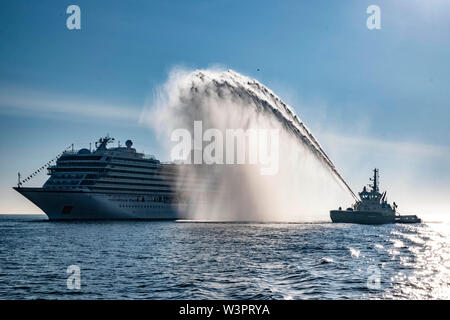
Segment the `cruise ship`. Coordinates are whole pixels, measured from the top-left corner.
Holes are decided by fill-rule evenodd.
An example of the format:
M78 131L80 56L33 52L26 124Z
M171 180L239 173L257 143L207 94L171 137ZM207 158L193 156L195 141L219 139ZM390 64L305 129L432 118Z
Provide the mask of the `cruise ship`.
M56 160L56 164L47 166L49 178L42 187L24 187L23 185L29 178L22 180L19 175L18 187L13 188L36 205L52 220L122 219L148 219L169 220L181 218L180 213L186 205L181 201L175 189L177 178L178 165L171 163L162 163L153 157L136 151L131 140L127 140L124 147L119 146L108 148L108 144L114 141L114 138L103 137L95 145L95 150L84 149L76 150L65 150Z

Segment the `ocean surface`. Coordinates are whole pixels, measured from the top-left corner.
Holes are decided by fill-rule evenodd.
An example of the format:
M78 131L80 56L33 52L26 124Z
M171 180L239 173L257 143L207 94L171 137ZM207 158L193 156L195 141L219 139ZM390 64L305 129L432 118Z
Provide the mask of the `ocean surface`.
M429 223L414 225L395 225L369 226L325 223L321 224L283 224L168 222L48 222L41 216L22 216L0 215L0 299L450 299L450 223ZM80 289L68 289L67 281L74 274L66 272L72 264L80 268Z

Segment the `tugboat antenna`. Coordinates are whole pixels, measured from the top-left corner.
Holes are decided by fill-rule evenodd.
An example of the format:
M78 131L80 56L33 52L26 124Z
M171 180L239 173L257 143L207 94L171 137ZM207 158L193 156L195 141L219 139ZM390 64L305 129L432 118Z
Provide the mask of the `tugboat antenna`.
M378 187L379 181L379 171L376 167L373 171L374 172L374 176L369 180L373 181L373 185L369 185L372 187L372 192L378 192L379 190L379 185Z

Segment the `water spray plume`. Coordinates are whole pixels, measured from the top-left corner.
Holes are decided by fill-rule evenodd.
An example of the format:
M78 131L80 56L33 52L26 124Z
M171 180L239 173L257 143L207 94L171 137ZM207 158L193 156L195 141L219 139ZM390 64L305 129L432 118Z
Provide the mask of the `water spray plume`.
M245 164L233 165L215 165L208 169L203 166L181 166L177 184L177 191L188 197L190 205L183 214L192 219L232 221L287 221L291 222L322 221L329 221L329 209L344 204L350 204L354 194L339 173L317 140L292 109L269 89L257 81L233 71L209 70L186 71L177 69L171 72L167 81L157 92L154 101L142 114L141 121L154 129L164 146L173 147L169 142L171 134L175 129L184 128L192 132L194 121L202 121L204 129L214 128L224 132L228 129L259 130L279 130L278 173L272 176L261 175L258 166ZM196 181L188 187L187 181Z

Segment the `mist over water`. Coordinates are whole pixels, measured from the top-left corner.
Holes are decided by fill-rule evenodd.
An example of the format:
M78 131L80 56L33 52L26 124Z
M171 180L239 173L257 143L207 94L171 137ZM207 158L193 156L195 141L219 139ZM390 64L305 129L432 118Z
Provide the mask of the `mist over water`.
M157 134L168 151L175 145L169 141L174 129L185 128L193 134L194 121L202 121L203 132L211 127L220 130L225 138L225 129L262 130L279 130L279 141L277 158L278 170L275 175L261 175L262 164L215 165L208 168L199 165L181 166L177 191L187 197L190 205L183 214L189 218L202 220L241 221L281 221L300 222L325 221L329 220L329 210L341 206L349 205L352 201L351 191L313 135L291 108L269 89L257 81L230 70L224 71L207 69L194 71L176 70L171 72L167 81L158 91L152 105L142 113L141 121L149 125ZM189 181L196 181L195 186L189 185ZM245 145L247 156L249 144ZM210 191L205 197L204 189ZM209 142L203 142L203 149Z

